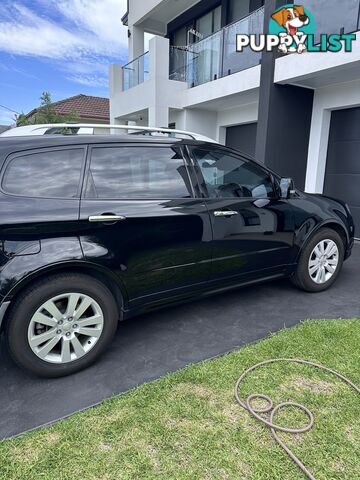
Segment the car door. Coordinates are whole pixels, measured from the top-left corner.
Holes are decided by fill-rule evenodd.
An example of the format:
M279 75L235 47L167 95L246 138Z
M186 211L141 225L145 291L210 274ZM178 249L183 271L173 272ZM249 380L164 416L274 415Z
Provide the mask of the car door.
M189 146L189 153L194 163L202 192L209 210L213 231L212 253L213 259L211 279L219 279L245 276L250 279L254 277L264 277L285 271L292 260L294 236L294 220L292 210L286 199L279 199L272 174L256 163L236 154L231 150L219 147Z
M207 208L203 200L195 198L189 172L180 148L174 143L159 144L138 142L133 144L113 144L97 145L89 147L88 170L81 202L80 216L82 233L81 242L86 258L113 271L126 290L130 306L149 302L157 296L171 296L176 290L179 294L195 285L206 283L210 275L212 230Z
M61 146L52 146L50 141L50 145L40 148L36 145L31 149L19 150L8 156L2 170L0 201L0 258L0 263L7 263L2 272L3 283L0 287L0 295L5 285L8 290L22 278L43 267L67 261L82 260L82 252L79 239L79 214L81 185L85 167L86 149L83 145Z

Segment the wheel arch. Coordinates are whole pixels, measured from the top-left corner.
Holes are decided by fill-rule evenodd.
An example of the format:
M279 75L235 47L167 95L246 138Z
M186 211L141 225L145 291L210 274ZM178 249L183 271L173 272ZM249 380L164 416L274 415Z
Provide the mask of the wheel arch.
M125 288L112 272L105 268L88 262L63 262L61 263L52 265L36 270L19 281L12 289L4 299L4 301L10 301L10 305L6 312L1 325L1 332L6 326L7 321L13 303L16 298L23 293L30 284L46 276L51 276L63 273L72 273L85 274L102 282L111 292L117 304L120 322L123 317L123 312L128 302L127 292Z
M346 253L349 242L349 237L348 233L345 228L341 223L334 220L329 220L323 222L319 224L312 230L309 233L304 240L301 246L297 257L297 261L298 261L302 253L315 234L322 230L326 228L331 229L338 233L341 237L344 243L344 252Z

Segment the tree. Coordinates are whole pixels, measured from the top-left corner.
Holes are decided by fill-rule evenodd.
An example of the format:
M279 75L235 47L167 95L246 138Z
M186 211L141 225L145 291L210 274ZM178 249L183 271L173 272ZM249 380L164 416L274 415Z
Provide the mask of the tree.
M23 113L19 114L15 114L13 119L17 127L29 125L29 121L27 119L25 114Z
M24 113L17 115L15 115L16 126L20 126L38 124L51 124L58 123L75 122L79 120L78 115L74 112L64 116L57 115L55 109L54 105L52 101L50 92L44 91L41 96L40 99L41 102L37 112L32 119L27 119Z

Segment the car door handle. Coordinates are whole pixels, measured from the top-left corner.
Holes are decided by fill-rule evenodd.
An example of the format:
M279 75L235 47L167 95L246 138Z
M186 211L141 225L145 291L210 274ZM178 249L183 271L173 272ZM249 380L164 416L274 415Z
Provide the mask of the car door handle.
M235 216L239 214L239 212L235 211L227 210L223 210L225 211L214 211L214 216L217 217L230 217Z
M112 214L107 214L103 215L99 215L89 216L88 221L92 223L110 223L127 220L125 216L124 216Z

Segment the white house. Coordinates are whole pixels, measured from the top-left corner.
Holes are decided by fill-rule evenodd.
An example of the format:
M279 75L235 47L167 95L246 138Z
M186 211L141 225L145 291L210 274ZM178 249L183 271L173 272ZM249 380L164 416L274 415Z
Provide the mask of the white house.
M360 0L306 0L303 5L312 13L317 33L356 33L357 39L353 44L352 52L291 54L257 53L249 49L242 53L236 53L236 33L267 33L271 14L283 4L291 4L289 0L193 0L128 0L128 13L122 18L129 31L129 65L112 65L110 69L110 116L112 122L164 127L169 126L201 133L229 146L253 155L283 175L293 177L297 185L311 193L322 193L346 200L352 209L358 228L360 228L360 112ZM144 32L154 34L148 52L144 52Z

